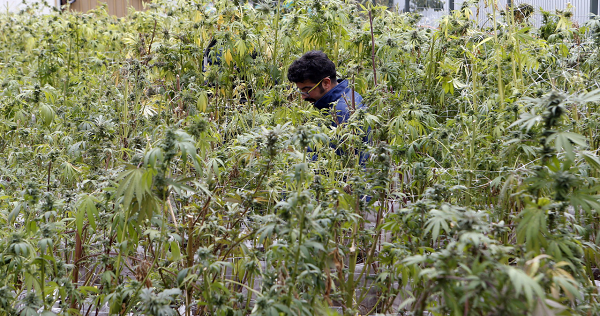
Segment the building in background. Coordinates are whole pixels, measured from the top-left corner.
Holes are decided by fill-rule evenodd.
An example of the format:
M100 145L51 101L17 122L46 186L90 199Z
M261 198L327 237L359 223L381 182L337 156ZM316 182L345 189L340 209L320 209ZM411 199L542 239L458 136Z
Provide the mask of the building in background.
M510 6L516 7L522 4L529 4L533 6L535 10L534 14L529 20L534 26L539 27L542 23L542 17L541 10L553 12L555 10L565 10L570 3L573 7L573 20L582 26L589 19L592 14L598 14L598 0L571 0L567 1L563 0L497 0L498 8L503 10ZM409 12L418 12L423 15L421 22L422 25L437 26L440 18L448 13L452 10L457 10L461 8L465 0L394 0L394 6L400 10L407 11L407 7ZM480 26L491 26L492 21L491 17L492 11L491 7L485 5L485 1L481 0L478 5L471 6L471 9L476 16Z
M102 2L107 3L109 14L121 17L125 16L127 13L129 8L132 7L137 10L144 10L143 2L150 2L150 0L25 0L26 4L23 4L23 0L0 0L0 12L17 12L25 8L29 5L39 4L39 12L43 14L48 13L52 10L52 7L60 7L63 5L70 3L70 9L75 11L86 12L99 6Z
M103 2L107 3L109 14L121 17L126 15L130 6L139 11L144 9L143 2L150 2L150 0L0 0L0 12L16 12L25 8L24 1L28 4L39 3L47 3L40 6L40 13L49 13L53 7L59 7L65 3L71 2L71 10L86 12L97 7ZM569 2L573 7L573 20L582 26L593 14L599 14L599 0L497 0L499 10L505 9L508 5L517 6L524 3L532 5L535 9L535 14L529 19L532 24L539 27L542 23L542 17L541 10L550 11L566 9ZM424 16L421 20L421 25L437 26L440 18L453 10L460 9L465 0L372 0L379 5L384 5L400 11L418 12ZM486 1L480 0L478 5L475 5L471 8L481 26L490 26L491 21L490 16L492 12L491 8L485 5ZM367 0L357 0L362 3Z
M131 6L136 10L144 10L144 2L148 3L151 0L77 0L70 5L70 9L77 11L86 12L95 8L99 6L103 2L108 4L108 10L109 14L114 15L121 17L127 15L128 10Z

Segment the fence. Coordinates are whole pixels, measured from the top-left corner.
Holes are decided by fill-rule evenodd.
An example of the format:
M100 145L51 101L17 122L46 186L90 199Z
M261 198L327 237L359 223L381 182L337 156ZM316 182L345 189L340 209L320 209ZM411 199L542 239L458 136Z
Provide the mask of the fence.
M504 10L509 7L516 7L522 4L528 4L534 7L535 11L529 20L533 25L539 27L542 23L542 10L553 12L556 10L566 10L569 3L572 7L573 16L572 20L582 26L588 20L592 14L597 15L599 11L599 0L498 0L494 0L497 4L498 10ZM453 10L457 10L462 7L465 0L395 0L394 4L397 9L406 12L418 12L423 15L421 22L424 25L437 26L439 19L443 16L448 14ZM480 26L491 26L492 7L486 4L484 0L480 0L478 4L471 6L471 9L476 16Z

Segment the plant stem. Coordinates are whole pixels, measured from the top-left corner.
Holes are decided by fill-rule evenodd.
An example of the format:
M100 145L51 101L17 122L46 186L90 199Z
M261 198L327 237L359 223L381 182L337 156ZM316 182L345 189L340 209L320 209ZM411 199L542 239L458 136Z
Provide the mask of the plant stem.
M500 102L500 108L504 110L504 86L502 74L501 53L502 55L503 48L499 41L498 34L498 27L496 13L496 1L492 0L493 24L494 22L494 37L496 45L495 51L497 68L498 80L498 87Z
M63 105L66 106L66 104L68 96L68 89L70 78L70 71L71 59L72 41L72 37L70 37L69 40L69 46L67 58L67 73L64 85L63 96Z
M377 84L377 75L375 59L375 44L374 40L373 23L373 19L372 15L371 8L369 8L369 14L370 30L372 45L372 53L371 51L372 62L374 81L374 85L376 88Z
M45 297L45 264L44 253L43 251L40 258L41 260L41 275L40 280L41 296L43 303L43 307L45 312L48 308L47 307L47 303Z
M281 4L281 0L277 0L277 12L275 18L275 36L273 50L273 66L274 64L276 68L278 63L277 56L278 36L279 26L280 14Z
M129 300L124 309L121 311L122 315L126 315L128 310L131 308L135 298L136 298L144 285L150 274L149 272L148 272L140 283L136 290ZM163 212L160 213L163 217L161 221L161 241L165 240L166 234L166 227L165 223L167 219L164 214L167 212L167 207L166 203L168 203L166 199L163 205ZM160 255L155 255L152 263L148 269L148 271L153 271L152 270L156 264ZM125 223L125 231L127 228L127 223ZM119 252L119 257L121 256L121 252ZM116 263L119 264L120 260ZM157 252L160 253L157 248ZM116 272L118 278L118 272ZM125 233L123 230L123 234Z
M49 163L48 167L47 184L47 192L50 192L50 182L51 172L52 164L52 160L50 160Z

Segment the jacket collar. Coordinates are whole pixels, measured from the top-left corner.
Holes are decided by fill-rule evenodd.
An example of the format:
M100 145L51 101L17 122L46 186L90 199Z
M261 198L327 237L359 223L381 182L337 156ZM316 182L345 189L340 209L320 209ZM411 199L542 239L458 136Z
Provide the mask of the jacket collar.
M348 85L347 80L343 79L337 79L337 85L325 94L318 100L313 105L320 110L331 107L331 103L335 102L340 99L346 90Z

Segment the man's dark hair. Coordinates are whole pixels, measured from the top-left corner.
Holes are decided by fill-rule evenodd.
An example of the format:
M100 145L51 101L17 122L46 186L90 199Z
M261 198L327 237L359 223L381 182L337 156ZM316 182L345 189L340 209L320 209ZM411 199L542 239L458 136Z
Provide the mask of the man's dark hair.
M335 64L328 58L326 54L321 51L309 51L291 64L288 70L288 75L287 73L288 80L295 83L309 80L314 83L318 82L328 76L332 81L336 81L336 73Z

